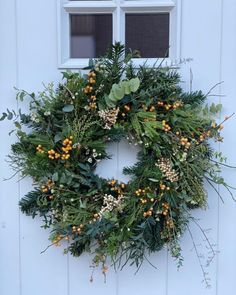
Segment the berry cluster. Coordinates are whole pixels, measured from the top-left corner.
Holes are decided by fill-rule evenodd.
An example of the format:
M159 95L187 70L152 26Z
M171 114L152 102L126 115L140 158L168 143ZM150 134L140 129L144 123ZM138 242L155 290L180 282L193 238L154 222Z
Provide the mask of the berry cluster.
M123 195L123 191L126 187L126 184L124 183L120 183L122 184L118 185L116 180L112 180L108 182L108 185L111 186L110 190L115 192L119 195Z
M43 147L41 146L43 145L38 145L36 148L37 152L41 154L45 154L43 153L45 152Z
M85 225L81 224L78 226L74 226L76 225L72 226L72 233L77 234L81 234L81 232L84 227L84 226Z
M180 143L185 149L189 149L190 148L191 144L188 139L189 138L183 137L181 137L180 142Z
M172 229L173 227L174 229L174 223L172 219L170 218L169 217L166 221L166 226Z
M159 184L160 190L164 191L165 190L169 191L170 189L170 187L166 185L161 182L160 181L160 186Z
M94 110L97 109L96 99L97 99L95 95L94 94L92 95L93 90L94 90L93 86L96 82L95 77L96 79L96 75L95 72L92 71L88 73L88 84L84 89L84 93L90 95L88 99L89 103L88 109Z
M62 150L62 154L53 149L51 149L47 151L48 157L49 159L54 160L60 159L62 160L66 160L70 158L70 154L69 153L72 149L73 148L72 145L73 142L72 141L73 137L71 135L70 137L65 139L62 144L64 146L60 149ZM40 145L38 145L36 149L38 153L44 153L44 148Z
M166 201L165 203L162 203L162 214L165 216L167 216L169 211L170 206L169 205Z
M72 149L72 145L73 141L72 143L73 136L69 136L71 137L64 139L62 145L63 143L63 145L62 149L63 153L61 156L62 161L63 160L66 160L70 158L70 154L69 153Z
M144 212L143 215L144 217L148 217L152 216L153 212L153 208L151 207L148 211Z
M48 158L52 160L57 159L59 159L61 157L60 153L58 153L54 150L52 149L48 151Z
M121 115L123 118L126 117L127 113L130 112L131 108L129 105L124 105L124 108L122 113L121 111Z
M49 179L46 184L41 186L41 191L44 193L48 193L52 188L55 184L51 179Z
M170 125L168 123L167 124L165 120L162 121L162 127L163 125L162 129L166 132L170 131L171 129Z
M183 106L183 103L181 101L177 101L172 104L168 103L165 103L161 101L159 101L158 103L157 101L157 106L159 107L163 107L164 109L168 111L173 109L174 110L179 108Z

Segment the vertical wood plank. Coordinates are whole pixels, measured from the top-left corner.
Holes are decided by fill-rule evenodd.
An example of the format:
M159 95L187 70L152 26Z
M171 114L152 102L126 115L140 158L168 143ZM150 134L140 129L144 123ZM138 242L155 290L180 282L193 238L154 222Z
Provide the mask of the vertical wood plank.
M181 46L182 58L193 58L192 62L181 69L185 82L183 85L188 92L192 86L192 90L202 89L205 93L220 80L220 67L221 31L221 0L200 1L186 0L182 4L182 42ZM182 239L183 257L184 255L184 265L178 272L175 265L170 257L169 264L168 295L175 295L177 290L181 290L181 295L194 294L216 294L217 270L217 256L206 271L210 273L206 276L210 278L211 289L206 289L204 283L200 283L203 278L198 259L194 251L190 236L187 232ZM218 244L218 196L210 187L206 186L208 193L208 202L209 206L206 211L198 210L193 210L193 216L199 220L199 223L203 229L213 229L207 234L212 244ZM191 223L190 228L200 254L204 255L203 264L204 266L207 260L209 249L207 249L204 242L204 238L197 226ZM191 87L188 81L190 80L190 69L192 70L193 76ZM209 100L218 103L219 97L210 97ZM212 94L219 94L220 89L217 87ZM218 145L214 145L215 149L218 150Z
M33 2L28 0L17 0L17 24L18 42L19 88L28 90L30 92L43 90L42 82L57 81L60 76L57 70L57 65L56 54L57 50L56 19L56 1L47 1L45 0ZM34 221L25 215L21 215L21 250L22 272L22 295L29 295L54 294L55 292L59 295L68 295L68 268L66 256L62 254L63 248L56 249L52 247L45 254L39 254L51 243L48 240L48 232L41 228L42 222L37 217ZM22 198L26 192L32 190L32 184L30 179L25 179L20 182L20 194ZM20 108L24 109L27 105L23 103Z
M226 294L234 294L236 287L236 282L235 278L236 268L236 251L235 253L236 238L235 234L236 228L236 205L231 198L227 191L221 188L221 192L224 196L225 204L220 203L219 214L219 257L218 266L217 295ZM224 106L222 113L222 120L225 115L229 115L236 111L236 102L235 98L236 90L236 84L235 80L236 74L236 58L235 60L236 44L235 32L236 24L236 2L232 0L227 1L222 1L223 7L222 35L221 70L222 81L225 81L222 85L222 94L226 95L221 99ZM236 120L235 115L230 121L225 124L225 130L222 132L225 139L223 144L221 144L221 150L228 159L228 162L236 166L236 156L235 151L236 139L235 134ZM236 174L235 170L229 169L223 169L226 182L235 187L236 181ZM234 190L233 193L236 195Z
M135 275L137 268L128 264L119 274L119 283L118 294L121 295L131 294L132 293L136 295L142 295L146 292L151 292L155 291L157 295L162 295L166 294L166 287L167 265L167 254L166 250L162 250L161 252L150 255L149 259L153 265L157 267L157 269L153 268L148 262L144 262L139 272ZM132 166L137 160L136 156L139 148L129 144L125 141L121 141L119 144L119 165L118 169L119 177L122 181L126 181L129 179L122 174L123 167L128 166Z
M8 181L3 181L3 179L11 176L13 172L6 161L6 156L9 152L11 143L12 143L17 139L13 136L9 137L8 133L12 130L12 126L11 122L6 121L1 123L0 130L1 141L0 148L0 232L1 239L0 248L0 294L9 295L14 294L21 295L20 266L19 239L19 220L18 197L18 190L17 177ZM17 71L16 48L15 0L10 0L3 3L3 1L0 2L0 34L1 38L0 55L0 114L8 107L9 109L16 108L16 103L14 96L13 86L17 84Z
M93 255L89 255L88 253L84 253L81 257L77 258L70 256L69 258L70 280L70 295L77 295L78 292L86 294L93 294L114 295L116 294L117 282L116 280L117 278L116 274L112 268L109 269L105 284L101 268L95 269L93 276L93 282L89 282L92 271L91 267L92 263ZM117 165L118 161L117 148L117 143L112 143L107 145L107 152L111 157L111 159L105 160L100 163L99 164L95 172L100 176L106 178L112 178L117 179ZM107 262L108 266L110 261Z

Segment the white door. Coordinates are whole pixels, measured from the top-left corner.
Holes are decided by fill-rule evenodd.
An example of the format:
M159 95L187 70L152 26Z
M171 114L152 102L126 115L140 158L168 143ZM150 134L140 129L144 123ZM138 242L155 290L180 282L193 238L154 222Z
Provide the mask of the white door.
M213 94L219 95L208 99L217 102L221 100L224 106L222 116L231 114L236 108L235 96L236 92L236 61L235 57L236 47L235 29L236 25L236 0L203 0L161 1L157 0L147 1L143 5L138 1L95 1L86 5L86 1L28 0L0 0L0 106L1 110L17 108L13 86L33 92L42 89L42 82L59 81L61 77L60 68L80 67L85 62L68 50L70 41L68 14L79 8L85 13L96 13L104 9L113 15L113 31L116 35L116 39L123 41L125 36L124 13L159 11L170 12L170 27L171 45L170 54L172 58L193 59L190 63L182 64L180 70L183 76L183 87L187 90L201 89L206 92L216 83L225 81L214 89ZM27 179L18 181L17 176L7 181L1 179L11 177L12 173L5 156L15 138L7 136L12 128L11 122L5 121L0 125L1 142L0 148L0 295L40 295L44 294L71 295L82 294L125 295L129 294L186 295L213 294L217 295L234 294L236 287L236 205L225 192L225 204L222 204L215 192L208 187L209 195L209 208L205 211L195 211L194 216L199 218L203 228L211 228L208 237L220 252L208 269L211 286L209 290L201 283L202 275L198 259L194 251L191 238L187 232L182 239L183 254L185 259L183 267L178 271L175 264L165 250L151 256L151 260L158 267L157 271L146 262L136 276L134 267L127 267L121 272L116 273L110 269L105 285L99 271L95 272L93 284L89 282L91 270L89 266L91 256L83 254L79 259L64 255L61 248L50 248L45 254L39 254L48 246L47 231L41 228L39 219L33 220L19 212L18 201L31 187L31 181ZM135 154L128 151L125 143L109 147L113 155L113 165L102 163L103 167L110 167L106 175L122 177L122 166L135 160ZM235 134L236 118L234 117L227 125L224 132L225 142L216 148L224 152L230 163L236 164L236 156L235 152L236 138ZM204 246L204 239L196 225L191 224L192 232L201 251L207 260L208 250ZM236 186L235 171L225 169L224 174L228 182ZM95 54L92 50L93 40L85 37L84 42L91 49L90 54ZM81 39L74 38L72 47L79 47ZM78 58L71 61L70 54Z

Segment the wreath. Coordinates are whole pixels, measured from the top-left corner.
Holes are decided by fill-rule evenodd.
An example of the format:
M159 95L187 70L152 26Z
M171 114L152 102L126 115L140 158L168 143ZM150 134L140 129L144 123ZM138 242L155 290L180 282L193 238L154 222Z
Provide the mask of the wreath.
M94 255L92 266L101 266L104 274L108 271L107 258L111 257L113 266L122 266L129 262L138 266L148 257L147 253L158 251L166 245L174 258L182 262L181 249L179 241L191 218L191 209L207 207L207 199L204 182L208 182L214 189L220 184L230 189L218 172L225 160L221 153L215 152L209 144L209 139L222 142L220 132L223 127L222 123L216 123L215 116L222 108L219 104L206 105L207 94L200 91L185 93L181 86L180 76L177 71L167 67L146 67L145 65L135 68L131 61L132 53L125 54L123 46L118 43L110 47L105 57L91 60L86 75L75 72L63 72L63 81L56 86L52 83L45 87L44 91L37 94L19 90L16 98L21 101L30 97L28 114L23 113L20 109L16 112L8 110L3 114L1 119L14 119L15 129L18 141L12 145L12 151L9 156L12 166L24 176L30 176L33 180L33 190L25 195L20 202L22 212L33 217L38 215L42 218L44 227L51 229L50 237L51 245L64 245L65 251L79 257L84 251L92 251ZM123 173L130 177L130 181L124 183L112 178L105 179L96 174L96 168L99 161L110 157L106 149L108 143L120 141L126 139L130 144L139 146L137 163L131 167L125 167Z

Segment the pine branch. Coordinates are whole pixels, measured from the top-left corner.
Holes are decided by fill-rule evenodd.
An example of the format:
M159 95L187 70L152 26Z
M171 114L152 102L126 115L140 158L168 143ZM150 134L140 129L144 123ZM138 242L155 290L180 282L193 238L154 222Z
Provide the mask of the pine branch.
M189 104L193 106L194 107L196 107L203 104L205 101L207 97L202 91L194 91L196 92L182 93L180 99L186 104Z

